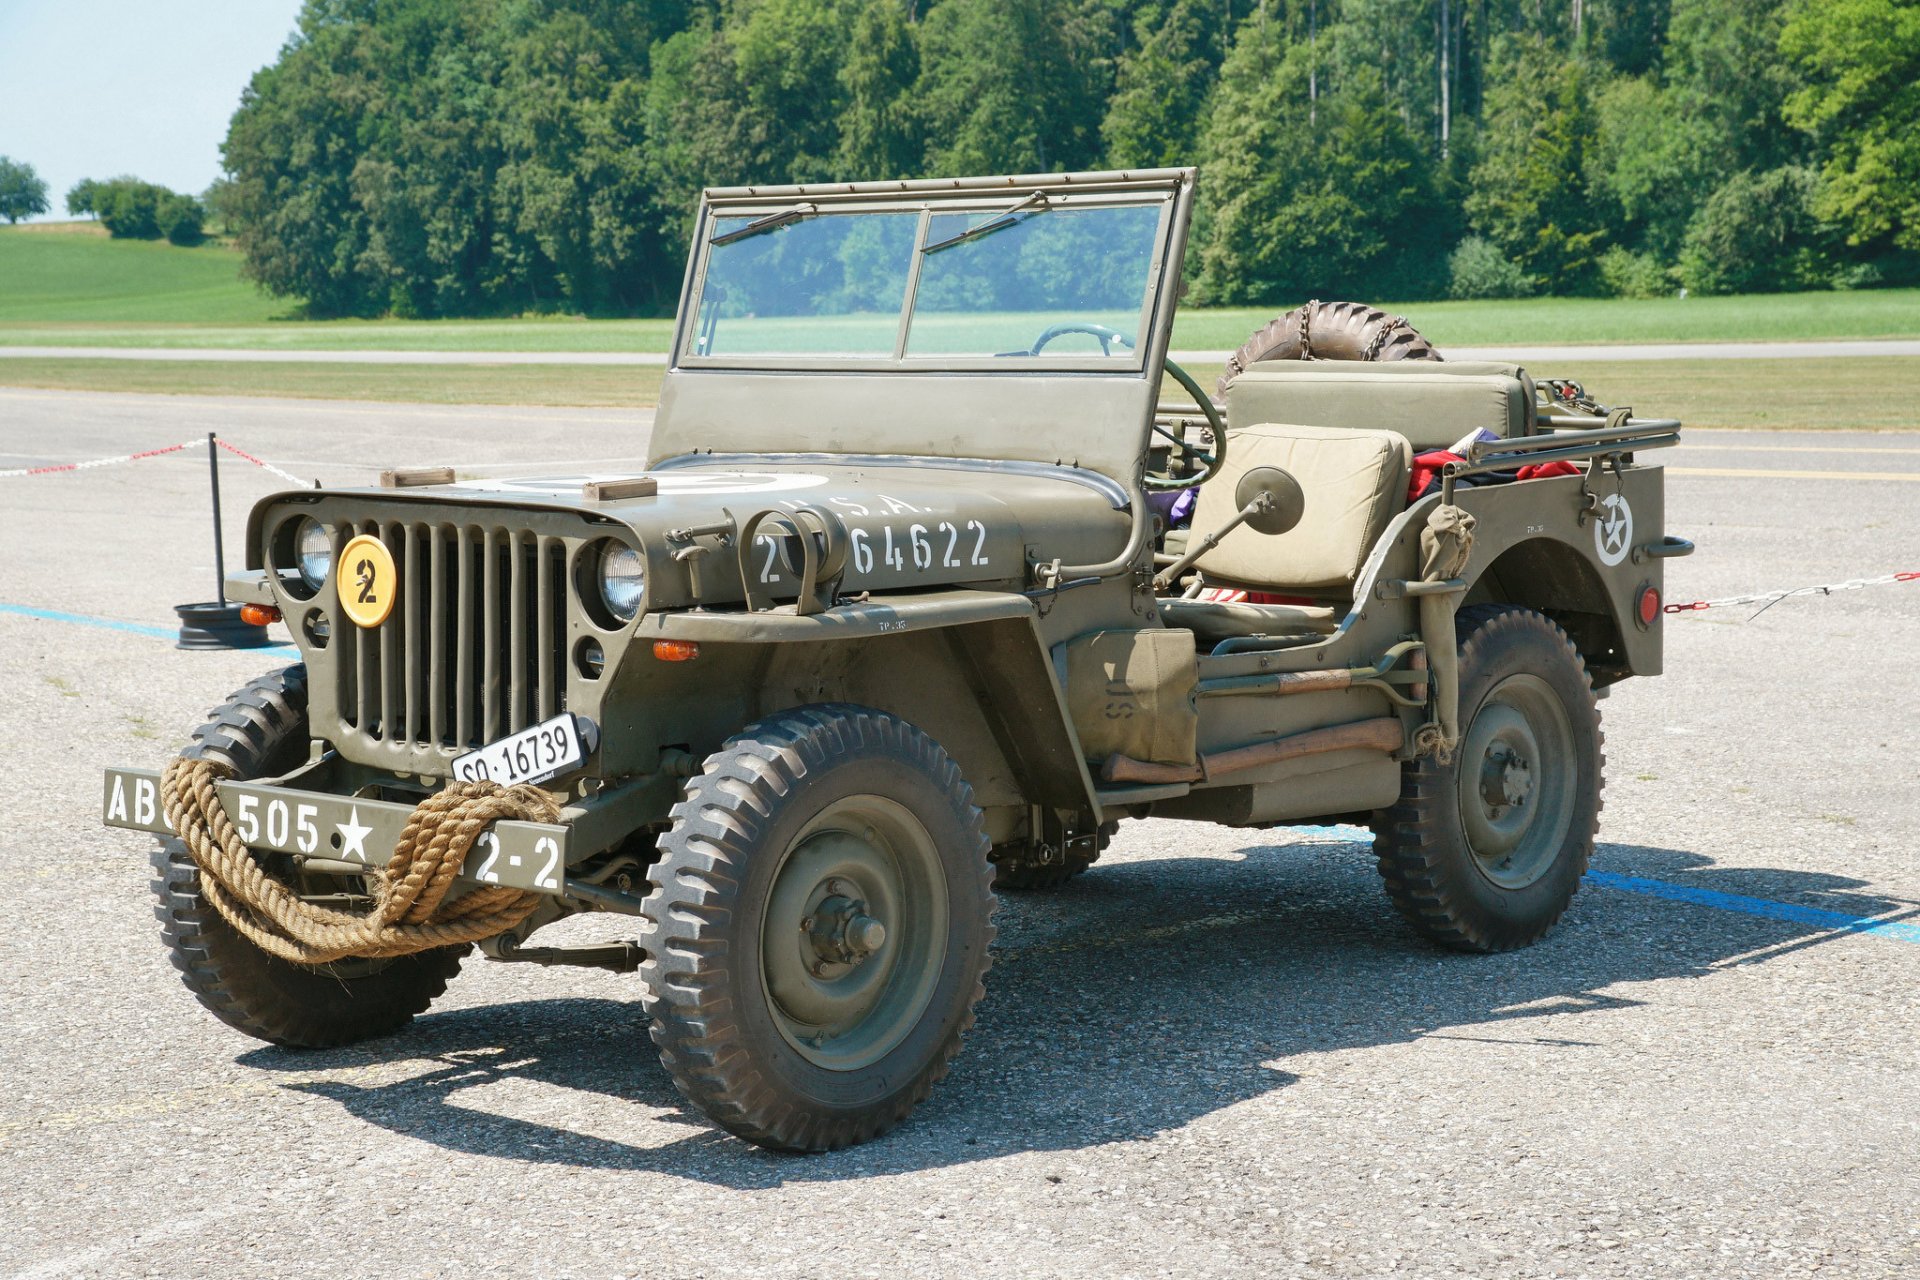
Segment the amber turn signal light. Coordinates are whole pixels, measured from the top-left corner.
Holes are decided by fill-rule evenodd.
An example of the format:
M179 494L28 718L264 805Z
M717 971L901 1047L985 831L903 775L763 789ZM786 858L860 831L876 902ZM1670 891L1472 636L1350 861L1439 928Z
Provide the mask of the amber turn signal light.
M693 642L672 640L658 640L653 642L652 651L657 660L672 662L684 662L696 659L700 652L698 644Z
M243 622L249 625L264 627L282 620L282 611L277 607L248 603L241 606L240 615Z

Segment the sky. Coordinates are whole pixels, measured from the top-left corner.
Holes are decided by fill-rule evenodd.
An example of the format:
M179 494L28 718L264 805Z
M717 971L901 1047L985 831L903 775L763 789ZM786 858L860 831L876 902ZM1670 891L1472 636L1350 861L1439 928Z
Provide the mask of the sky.
M294 28L301 0L0 0L0 154L32 165L47 184L52 211L41 220L65 219L63 195L77 180L129 174L182 191L198 194L220 175L219 147L243 89L256 69L271 63Z

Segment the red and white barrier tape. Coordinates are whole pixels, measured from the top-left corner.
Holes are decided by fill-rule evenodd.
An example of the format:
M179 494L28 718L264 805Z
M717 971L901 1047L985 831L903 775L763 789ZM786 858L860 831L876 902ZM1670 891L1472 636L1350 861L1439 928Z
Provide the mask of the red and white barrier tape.
M206 445L205 437L167 446L135 453L71 463L49 465L36 467L0 470L0 478L7 478L71 472L136 461L175 453Z
M11 478L68 473L159 457L206 446L207 437L195 439L159 448L128 454L69 463L0 470L0 478ZM220 448L300 488L312 488L313 482L297 476L233 445L226 440L214 437Z
M304 488L313 487L314 482L303 479L238 448L225 440L216 437L216 442L221 448L298 487Z
M1669 614L1697 612L1715 608L1760 604L1763 609L1788 598L1813 595L1828 595L1838 592L1901 582L1920 581L1920 571L1892 573L1872 578L1853 579L1838 583L1810 586L1793 589L1751 594L1721 599L1665 604L1663 611Z

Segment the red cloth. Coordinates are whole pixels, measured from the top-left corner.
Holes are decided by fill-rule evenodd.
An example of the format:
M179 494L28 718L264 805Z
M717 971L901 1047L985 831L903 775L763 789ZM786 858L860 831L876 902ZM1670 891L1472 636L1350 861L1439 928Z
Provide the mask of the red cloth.
M1413 459L1408 492L1408 503L1417 502L1447 464L1457 462L1463 463L1467 460L1450 451L1436 450L1419 454ZM1513 478L1523 481L1533 479L1580 474L1580 468L1571 462L1553 461L1542 464L1532 464L1519 467ZM1498 472L1489 477L1478 479L1477 483L1497 482Z
M1413 460L1408 495L1409 505L1419 499L1441 470L1450 463L1467 461L1462 457L1449 451L1437 450L1418 454Z
M1212 602L1235 603L1310 605L1317 603L1311 598L1260 591L1252 591L1234 588L1215 587L1203 589L1196 598Z

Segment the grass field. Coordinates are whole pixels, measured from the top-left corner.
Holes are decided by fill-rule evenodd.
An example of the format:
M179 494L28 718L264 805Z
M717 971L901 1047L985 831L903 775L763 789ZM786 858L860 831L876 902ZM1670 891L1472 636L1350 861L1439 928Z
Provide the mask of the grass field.
M240 254L213 242L186 249L165 243L109 239L104 228L92 223L50 223L0 229L0 326L52 324L84 333L99 325L139 324L163 333L180 324L257 325L290 311L287 302L268 298L239 278Z
M588 320L568 317L475 321L300 321L290 303L265 297L238 279L239 255L217 244L182 250L165 244L112 241L93 223L0 227L0 345L352 350L615 351L664 352L671 342L671 319ZM1440 346L1469 346L1920 337L1920 289L1652 300L1574 299L1382 304L1409 319ZM1232 350L1277 309L1184 310L1175 321L1174 347L1189 350Z
M656 403L663 369L655 366L518 366L167 362L0 358L0 385L175 394L288 396L308 398L417 402L640 407ZM1643 416L1677 417L1692 428L1914 430L1917 424L1913 405L1920 401L1920 360L1892 357L1822 359L1803 362L1696 360L1629 362L1541 367L1536 374L1576 378L1607 404L1631 404ZM1219 374L1219 366L1194 366L1191 371L1207 386Z

